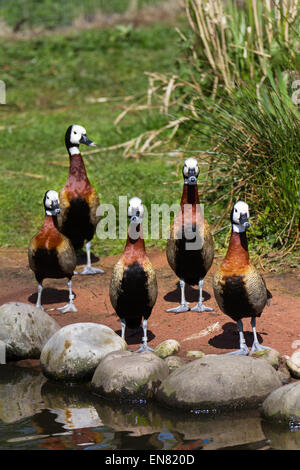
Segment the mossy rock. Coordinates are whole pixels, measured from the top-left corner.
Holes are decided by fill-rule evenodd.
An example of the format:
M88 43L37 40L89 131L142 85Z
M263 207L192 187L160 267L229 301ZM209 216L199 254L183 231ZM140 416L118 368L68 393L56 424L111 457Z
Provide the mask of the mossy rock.
M171 339L167 339L161 343L154 349L154 353L159 357L163 359L169 356L172 356L178 353L180 349L180 344L177 340Z
M186 357L191 358L195 358L199 359L205 356L205 353L200 350L189 350L191 351L187 351L186 356Z
M256 353L250 354L250 357L265 359L270 365L276 369L278 369L280 365L281 361L281 356L279 352L276 350L271 348L263 350L259 351L254 352Z

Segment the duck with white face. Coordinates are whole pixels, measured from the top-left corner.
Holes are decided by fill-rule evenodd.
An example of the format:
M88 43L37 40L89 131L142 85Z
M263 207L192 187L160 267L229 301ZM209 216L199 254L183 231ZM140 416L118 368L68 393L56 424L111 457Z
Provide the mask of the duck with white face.
M46 278L68 278L69 298L69 303L63 307L56 308L63 313L78 311L73 302L74 297L72 290L72 278L76 262L76 255L73 247L69 239L58 231L57 217L60 212L59 202L59 197L56 191L50 190L45 193L43 202L45 210L45 216L44 223L40 230L31 240L28 249L28 256L29 264L35 275L38 285L38 294L36 306L42 309L41 299L43 287L43 280Z
M86 129L82 126L78 125L73 125L68 128L68 129L65 136L65 141L68 152L72 155L72 154L76 154L80 153L79 150L79 145L82 144L89 146L96 147L97 145L87 137Z
M91 265L91 241L95 233L97 225L100 219L98 215L99 201L98 195L88 179L85 166L79 148L80 144L96 147L96 144L87 137L86 129L79 125L70 125L66 132L65 139L66 147L68 151L70 159L69 175L66 184L60 193L61 207L61 215L58 220L61 232L67 236L71 241L76 251L81 249L85 243L87 259L86 265L80 275L104 273L102 269L96 268Z
M167 247L166 252L168 261L171 268L178 277L181 291L181 301L179 306L167 309L166 312L181 313L189 310L200 313L214 310L204 304L202 294L203 291L204 279L212 264L214 256L214 242L209 225L205 219L200 206L197 181L199 174L199 170L197 160L193 158L188 158L185 162L182 170L184 181L180 209L170 229L170 237L167 243ZM185 283L192 285L199 285L199 300L196 306L191 308L185 298Z
M136 197L129 200L128 214L129 220L128 234L125 248L123 254L120 259L114 267L111 278L109 294L112 305L120 319L122 328L121 335L124 340L126 327L136 330L142 324L144 335L142 339L142 344L136 352L141 352L147 350L154 351L147 345L147 323L157 298L157 284L155 272L146 254L145 246L142 229L142 224L144 212L144 208L140 198Z
M238 201L234 206L231 213L231 218L232 228L233 232L237 233L241 233L248 229L251 225L249 221L249 209L248 204L242 201Z
M246 231L250 227L249 216L249 209L248 204L242 201L238 201L234 206L231 212L230 218L232 226L232 231L229 245L227 253L213 280L213 286L215 297L220 309L237 323L240 339L240 349L229 354L247 355L249 350L244 339L242 318L251 317L251 324L254 338L252 346L251 353L269 348L260 344L257 337L256 328L256 318L261 316L263 310L266 304L269 305L272 295L267 288L263 277L250 261Z

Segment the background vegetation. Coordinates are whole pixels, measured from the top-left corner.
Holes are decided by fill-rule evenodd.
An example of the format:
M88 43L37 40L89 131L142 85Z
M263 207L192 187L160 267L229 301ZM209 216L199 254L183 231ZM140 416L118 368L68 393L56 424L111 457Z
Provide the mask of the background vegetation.
M43 220L42 197L47 189L60 189L66 180L68 168L68 157L64 145L64 132L71 123L81 123L100 147L93 153L85 152L88 173L103 202L118 205L118 195L141 196L145 204L179 202L182 184L181 169L185 157L194 155L201 166L200 189L206 216L214 229L217 248L223 252L229 237L228 218L233 201L241 197L249 203L252 220L250 235L252 247L263 267L272 263L272 270L287 263L294 267L299 261L299 202L300 144L299 109L292 100L293 84L299 74L299 0L237 1L185 0L183 12L175 17L167 15L178 2L148 1L116 0L108 2L92 0L86 2L50 0L17 0L11 8L6 0L0 0L0 19L5 25L0 53L0 78L7 84L7 106L0 106L0 208L0 246L25 246ZM94 249L97 254L120 252L124 242L119 240L101 241L94 239ZM108 23L113 15L119 15L110 27L99 27L98 21L104 15ZM160 21L150 22L148 6L156 12L161 8ZM148 240L148 246L154 244L163 247L165 242ZM84 19L85 31L78 18Z

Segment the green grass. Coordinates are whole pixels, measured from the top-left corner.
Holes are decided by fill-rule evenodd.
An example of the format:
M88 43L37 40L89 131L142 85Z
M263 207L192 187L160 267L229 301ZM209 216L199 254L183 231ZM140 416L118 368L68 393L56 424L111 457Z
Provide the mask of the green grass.
M126 12L131 4L130 0L32 0L15 0L12 2L9 0L0 0L0 17L5 23L11 27L15 27L23 20L25 28L40 26L47 29L53 29L71 25L74 20L81 16L88 20L92 20L96 12L100 11L104 14L122 14ZM158 3L162 0L137 0L137 8Z
M21 41L3 41L0 56L1 79L7 84L7 105L0 107L0 134L1 141L0 180L0 246L26 246L42 223L44 215L42 202L45 191L49 189L60 190L66 181L69 168L50 163L57 162L68 163L68 156L64 144L64 134L69 124L78 123L85 127L89 136L101 147L112 146L137 136L143 131L164 125L166 118L155 112L150 115L130 114L117 129L112 123L122 110L120 101L90 104L86 98L103 96L118 97L143 94L147 85L147 78L143 72L154 68L165 72L175 67L177 55L177 35L171 26L157 24L150 28L132 29L126 33L118 28L103 30L94 30L68 35L56 35ZM164 184L181 178L176 176L177 160L170 157L148 157L140 160L123 158L121 150L86 156L88 174L103 203L112 203L118 207L118 196L140 196L147 207L152 203L173 203L180 199L181 185ZM94 245L97 254L119 252L124 243L123 240L98 240L95 236ZM38 178L26 176L25 173L42 176Z

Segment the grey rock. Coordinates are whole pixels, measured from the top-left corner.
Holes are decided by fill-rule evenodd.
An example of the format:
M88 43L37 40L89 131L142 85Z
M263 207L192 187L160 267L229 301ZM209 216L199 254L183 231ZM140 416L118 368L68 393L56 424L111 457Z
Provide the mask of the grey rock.
M300 377L300 350L298 350L294 352L291 357L287 359L286 364L293 378L299 379Z
M170 372L180 367L186 363L180 357L176 356L169 356L164 359L164 360L168 366Z
M290 382L291 378L291 375L289 370L285 363L281 363L278 370L277 371L279 377L282 383L282 385L284 385Z
M42 310L30 304L18 302L10 302L0 306L0 341L4 342L6 346L6 360L39 359L42 349L45 344L51 337L55 333L60 329L58 323Z
M276 421L281 423L288 422L300 422L300 382L295 382L285 385L272 392L266 399L263 403L262 408L262 415L267 419L272 421Z
M194 360L174 371L163 381L156 394L157 400L165 405L188 410L206 410L254 407L265 399L272 391L281 386L281 382L275 369L264 360L243 356L209 355L203 358Z
M180 345L178 341L173 339L169 339L164 341L157 346L154 351L156 355L163 359L169 356L175 355L175 354L179 352L180 348Z
M74 382L78 382L90 380L97 366L102 358L107 354L114 351L127 349L127 343L110 328L104 325L88 322L86 323L78 323L67 325L55 333L45 345L42 351L40 359L43 372L47 378L59 381Z
M159 385L169 374L169 370L167 364L155 354L149 351L138 353L127 351L119 351L107 355L99 364L93 376L91 385L93 390L99 394L106 397L122 399L147 399L151 398Z

